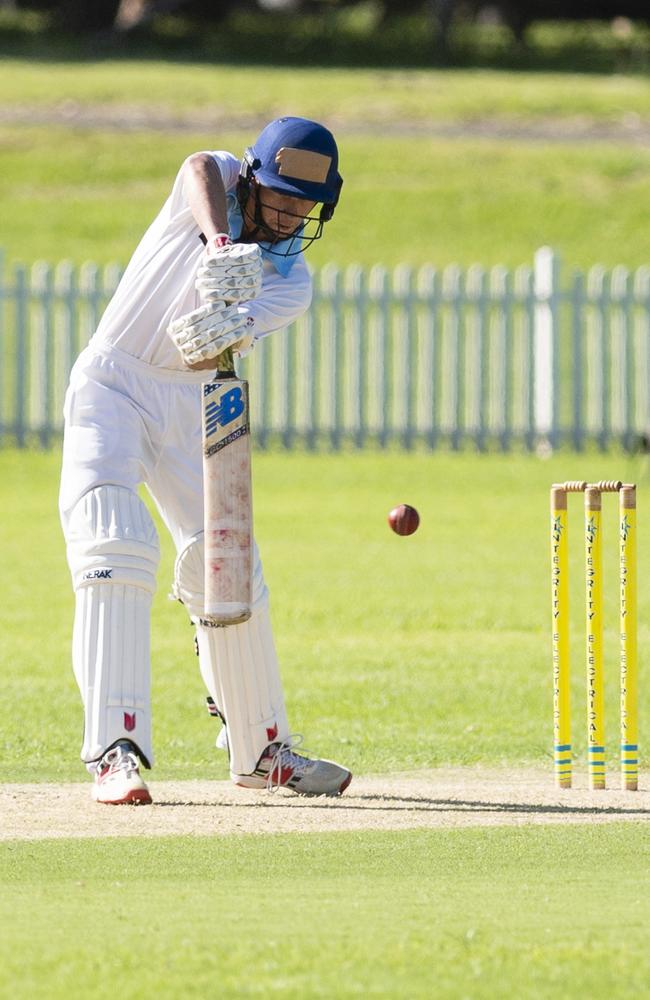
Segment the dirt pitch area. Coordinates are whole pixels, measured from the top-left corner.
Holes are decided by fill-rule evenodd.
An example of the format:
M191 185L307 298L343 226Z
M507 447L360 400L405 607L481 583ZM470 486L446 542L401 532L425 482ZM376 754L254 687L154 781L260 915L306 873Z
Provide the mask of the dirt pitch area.
M466 827L561 823L595 823L650 820L650 785L645 782L637 793L619 791L589 792L584 775L578 775L571 790L556 791L550 770L447 769L398 775L361 777L354 780L346 793L337 799L299 797L287 791L255 792L237 788L227 781L151 781L153 806L111 807L96 805L90 799L88 783L46 784L7 784L0 786L0 837L1 841L53 838L234 834L455 828ZM618 775L612 775L611 784L617 783Z

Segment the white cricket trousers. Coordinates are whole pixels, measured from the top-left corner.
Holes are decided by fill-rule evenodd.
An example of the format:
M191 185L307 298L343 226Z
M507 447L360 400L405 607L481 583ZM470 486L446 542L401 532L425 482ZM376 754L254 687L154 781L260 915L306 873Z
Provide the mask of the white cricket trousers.
M149 643L149 618L159 552L156 528L136 491L145 483L174 542L178 555L175 589L198 628L201 673L216 702L230 701L229 748L233 775L251 773L271 734L286 735L287 725L277 663L267 620L267 594L256 546L254 550L254 605L264 610L248 624L202 632L202 572L197 568L202 557L203 499L201 427L201 375L155 368L114 348L92 342L81 354L73 369L65 402L65 430L59 504L76 599L72 662L86 712L82 759L90 764L121 737L134 741L147 765L152 764ZM241 697L243 685L258 690ZM234 659L231 648L244 650Z
M59 507L65 536L71 514L82 496L99 485L112 484L134 492L145 483L179 552L203 527L203 502L201 436L201 379L195 374L159 369L114 348L91 344L80 355L73 368L64 406L65 428Z

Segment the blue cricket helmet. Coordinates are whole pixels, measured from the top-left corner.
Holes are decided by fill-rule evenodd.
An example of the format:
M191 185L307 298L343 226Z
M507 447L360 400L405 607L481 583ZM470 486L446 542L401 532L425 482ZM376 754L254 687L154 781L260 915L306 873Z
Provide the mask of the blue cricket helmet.
M237 188L237 197L243 218L252 231L249 235L258 240L268 253L283 257L290 257L302 252L322 235L324 223L331 219L338 201L343 181L338 171L338 148L330 131L318 123L300 117L283 117L272 122L263 129L255 143L244 151ZM250 207L250 197L254 182L261 190L265 189L321 205L316 214L305 216L295 213L296 228L288 237L264 219L263 209L274 211L273 206L264 206L257 196ZM285 217L290 214L283 208L282 213Z
M242 164L242 176L254 176L258 183L277 192L323 204L329 208L326 217L330 218L338 199L343 181L338 171L338 148L332 133L321 124L299 117L284 117L273 121L264 128L253 145L246 150Z

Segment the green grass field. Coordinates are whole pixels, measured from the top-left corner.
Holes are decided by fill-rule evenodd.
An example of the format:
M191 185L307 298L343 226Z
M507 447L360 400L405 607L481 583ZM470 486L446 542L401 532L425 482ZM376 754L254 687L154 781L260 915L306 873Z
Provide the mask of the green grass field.
M298 100L304 114L316 117L335 116L343 124L382 126L391 121L450 123L488 118L530 123L552 115L565 119L586 114L595 121L616 122L625 111L647 117L650 113L650 81L644 76L547 72L542 73L473 69L328 69L321 66L286 69L280 65L271 66L206 64L187 59L169 62L163 59L42 60L5 57L0 64L3 106L54 110L67 100L82 108L139 107L174 111L182 120L198 113L239 117L273 117Z
M572 267L597 264L637 266L648 261L646 230L650 220L650 150L601 144L559 145L464 139L361 137L343 135L341 142L345 194L323 240L310 249L310 261L315 267L327 262L395 265L402 262L443 267L452 262L508 265L531 264L535 248L551 244ZM242 152L251 134L170 134L155 146L151 134L0 126L3 163L0 202L3 213L3 241L10 257L24 261L69 259L126 262L139 239L164 202L182 160L194 150L214 146ZM38 215L39 227L25 226L25 220ZM53 143L60 149L54 164L49 158Z
M387 834L168 839L151 842L138 840L4 844L0 849L2 935L0 939L0 993L11 998L113 998L285 997L520 998L585 997L612 1000L645 995L650 969L647 939L650 904L643 880L650 858L648 825L616 825L594 828L501 829Z
M268 69L137 61L78 63L6 59L0 63L2 106L21 113L21 124L0 124L2 243L11 260L62 259L126 262L139 238L163 202L183 158L198 148L228 148L239 154L257 133L258 124L234 128L238 120L259 122L287 111L329 120L340 134L345 189L337 214L324 239L310 250L311 263L432 263L440 268L450 262L517 265L530 262L537 246L551 244L571 266L584 267L595 263L637 265L647 262L646 230L650 216L650 151L643 144L603 141L597 129L647 123L650 112L650 83L645 77L519 73L497 71ZM181 130L111 126L68 127L64 109L95 109L127 120L134 111L146 119L147 111L182 120L188 114L205 117L206 127ZM548 142L529 138L524 129L531 124L557 137ZM456 124L470 131L454 138L438 135L435 129ZM573 131L586 123L596 131L576 140ZM44 117L55 115L52 124L38 124Z
M0 845L0 996L23 997L124 998L281 995L291 997L424 996L623 997L642 991L650 971L645 941L650 905L642 884L650 847L645 823L622 825L385 833L31 842ZM642 460L617 456L497 457L366 452L334 455L256 454L255 462L257 532L273 597L274 618L291 716L317 751L344 760L360 775L452 764L546 765L552 782L547 487L553 478L622 476L648 482ZM3 510L2 703L2 781L87 780L77 758L82 717L68 659L72 604L56 512L58 454L0 452L0 501ZM202 708L203 693L183 610L165 599L174 556L163 533L163 562L153 618L153 647L156 778L226 777L225 761L212 747L216 730ZM575 637L574 705L577 752L584 757L584 709L580 601L581 552L573 557ZM416 536L400 540L385 525L386 510L403 498L419 507L423 522ZM607 646L616 659L614 527L607 554ZM641 651L647 646L650 587L640 574ZM611 745L615 746L616 678L610 670L607 698ZM650 524L640 509L640 566L650 555ZM650 696L642 685L642 713L647 718Z

